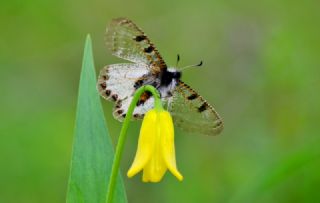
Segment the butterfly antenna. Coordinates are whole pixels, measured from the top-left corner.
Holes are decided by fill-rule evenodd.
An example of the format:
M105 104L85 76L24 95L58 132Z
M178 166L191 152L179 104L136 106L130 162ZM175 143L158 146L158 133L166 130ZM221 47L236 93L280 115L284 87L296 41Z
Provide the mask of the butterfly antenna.
M177 56L176 67L178 67L178 64L180 60L180 55L178 53Z
M200 61L200 63L192 65L186 66L180 69L180 71L187 69L187 68L200 67L203 65L203 61Z

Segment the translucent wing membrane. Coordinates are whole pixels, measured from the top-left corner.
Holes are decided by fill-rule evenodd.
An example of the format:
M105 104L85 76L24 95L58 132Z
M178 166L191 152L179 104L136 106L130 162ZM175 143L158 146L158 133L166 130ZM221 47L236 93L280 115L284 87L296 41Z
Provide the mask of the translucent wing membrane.
M223 124L221 119L218 114L211 105L207 103L204 99L187 85L180 81L177 87L169 104L169 111L171 111L175 125L186 131L191 131L197 133L208 135L216 135L220 133L223 128Z
M113 55L136 63L143 63L149 66L153 72L159 72L163 69L167 68L165 63L157 50L140 28L137 27L132 21L125 18L119 18L113 20L107 29L106 38L106 42Z

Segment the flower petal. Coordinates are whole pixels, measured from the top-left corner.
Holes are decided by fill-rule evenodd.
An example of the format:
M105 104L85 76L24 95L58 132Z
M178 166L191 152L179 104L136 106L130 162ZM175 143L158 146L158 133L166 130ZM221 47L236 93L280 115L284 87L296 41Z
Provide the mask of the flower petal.
M167 170L166 164L163 159L161 154L159 153L158 152L159 156L158 157L155 153L154 155L144 168L143 171L143 176L142 178L143 182L157 182L161 181L162 178Z
M130 168L127 173L127 177L131 177L135 175L144 168L147 163L150 159L154 151L154 148L156 139L155 134L156 134L156 130L154 126L157 124L157 114L155 110L151 110L146 113L146 114L143 120L140 132L137 151L135 157L135 158Z
M168 111L164 111L160 113L160 119L159 117L160 123L161 135L161 139L162 155L167 167L170 171L177 179L181 181L183 180L183 176L181 174L177 169L176 164L175 154L174 137L174 129L172 120L171 116Z
M143 179L141 179L145 182L158 182L161 180L167 169L166 165L163 159L162 155L161 136L162 136L161 131L159 112L157 112L157 123L155 127L156 132L153 136L155 137L155 142L153 154L151 158L145 167L144 166Z

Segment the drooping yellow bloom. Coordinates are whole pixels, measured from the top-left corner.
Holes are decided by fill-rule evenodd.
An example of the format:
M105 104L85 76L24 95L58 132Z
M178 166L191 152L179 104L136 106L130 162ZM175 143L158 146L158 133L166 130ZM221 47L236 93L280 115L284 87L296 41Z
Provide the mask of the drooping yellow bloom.
M159 182L167 170L168 169L178 180L182 181L183 177L177 169L176 164L175 154L174 139L174 131L172 119L170 113L162 109L158 110L152 109L146 113L142 123L138 144L138 147L134 161L131 167L127 173L128 177L132 177L142 170L143 170L143 175L142 180L145 182Z

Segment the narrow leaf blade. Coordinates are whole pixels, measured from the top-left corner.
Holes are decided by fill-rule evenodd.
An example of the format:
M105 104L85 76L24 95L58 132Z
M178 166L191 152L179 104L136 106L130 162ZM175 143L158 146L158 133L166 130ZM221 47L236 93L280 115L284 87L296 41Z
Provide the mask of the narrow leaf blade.
M72 158L67 197L67 202L70 203L91 202L100 203L104 203L106 198L106 193L114 154L111 140L107 128L100 100L96 88L96 77L93 58L91 40L89 35L86 40L81 75L80 80L76 119ZM121 178L119 175L118 179L115 197L115 202L120 203L126 203L127 201L125 192Z

